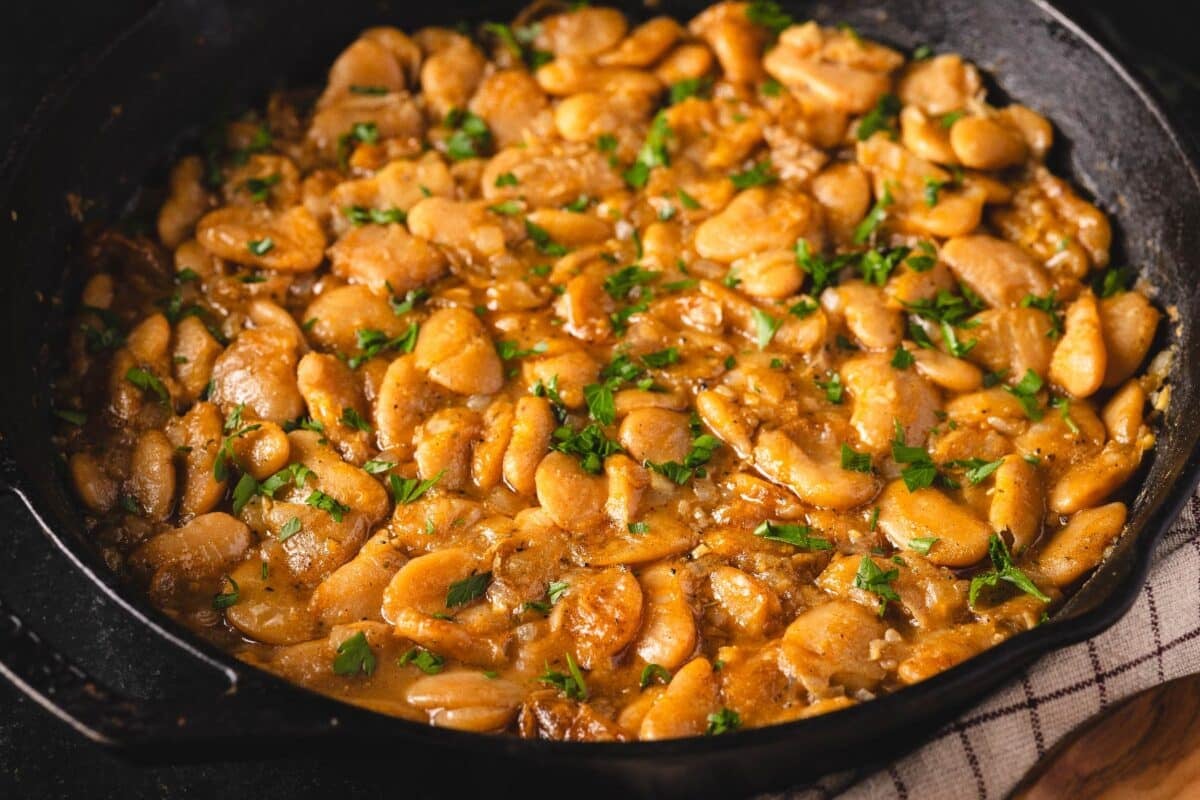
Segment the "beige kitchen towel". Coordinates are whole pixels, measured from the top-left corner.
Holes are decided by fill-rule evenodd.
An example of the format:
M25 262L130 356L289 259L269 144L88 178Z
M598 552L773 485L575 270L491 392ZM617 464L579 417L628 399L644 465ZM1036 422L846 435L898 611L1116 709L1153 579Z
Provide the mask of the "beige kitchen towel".
M774 797L780 800L872 800L897 797L902 800L985 799L1005 797L1023 776L1061 737L1102 709L1142 689L1200 670L1200 497L1193 495L1177 522L1155 550L1149 580L1128 614L1110 629L1095 638L1043 658L982 703L939 731L920 749L878 771L839 773Z

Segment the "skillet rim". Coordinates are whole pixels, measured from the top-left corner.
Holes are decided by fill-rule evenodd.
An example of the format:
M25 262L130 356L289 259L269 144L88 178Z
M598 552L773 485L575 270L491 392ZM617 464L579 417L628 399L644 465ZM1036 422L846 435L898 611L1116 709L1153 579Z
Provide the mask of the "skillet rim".
M1098 607L1070 616L1070 601L1046 624L1013 637L928 680L859 705L817 717L740 731L734 737L699 737L653 742L570 742L531 740L435 728L360 708L313 691L238 660L187 630L145 601L144 596L113 573L87 547L78 552L68 537L52 530L38 510L33 491L22 488L22 468L6 454L9 446L0 432L0 453L5 457L4 472L12 472L10 487L49 539L101 592L157 635L227 677L231 694L258 685L322 702L344 718L362 715L398 735L413 735L433 745L446 744L475 751L510 751L511 755L592 756L629 760L722 751L766 745L779 738L815 734L822 728L850 728L901 706L918 706L923 698L960 686L984 670L1003 672L1001 679L991 681L986 692L975 691L965 707L974 707L1036 659L1102 632L1124 616L1144 585L1152 552L1178 516L1200 479L1200 437L1160 495L1157 509L1147 515L1130 548L1127 569ZM1047 0L1023 0L1093 52L1135 96L1173 146L1172 158L1183 164L1200 191L1200 157L1195 140L1183 133L1177 116L1165 107L1156 91L1081 26ZM115 37L84 56L54 82L28 122L19 129L0 168L0 197L5 197L37 132L71 96L82 76L169 4L160 0ZM71 725L90 738L118 748L124 745L81 726ZM1107 563L1106 559L1085 583L1089 583ZM1127 528L1122 541L1136 532ZM35 698L52 711L54 705ZM57 102L46 101L57 94Z

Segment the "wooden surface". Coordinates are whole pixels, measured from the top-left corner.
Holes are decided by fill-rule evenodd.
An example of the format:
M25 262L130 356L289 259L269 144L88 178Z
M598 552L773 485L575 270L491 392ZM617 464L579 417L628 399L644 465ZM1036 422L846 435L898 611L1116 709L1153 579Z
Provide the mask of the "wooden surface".
M1139 693L1089 721L1063 739L1026 777L1012 794L1012 800L1068 800L1132 798L1139 800L1192 800L1200 797L1200 674L1181 678Z

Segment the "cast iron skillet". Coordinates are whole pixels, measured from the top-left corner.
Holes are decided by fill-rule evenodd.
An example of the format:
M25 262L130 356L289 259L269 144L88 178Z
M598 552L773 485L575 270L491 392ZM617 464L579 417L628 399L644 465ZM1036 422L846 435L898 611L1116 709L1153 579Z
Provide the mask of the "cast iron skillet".
M143 601L140 593L118 582L92 550L53 454L47 389L67 312L80 284L70 265L80 232L64 198L70 191L87 200L88 219L113 220L139 184L163 171L169 142L179 142L223 111L256 105L285 78L293 84L316 84L335 54L368 24L393 24L406 28L511 17L519 4L452 1L411 6L397 0L305 0L283 4L245 0L182 0L162 3L111 45L78 67L42 105L35 120L12 147L0 178L0 250L6 262L0 281L6 311L0 324L7 350L0 401L0 474L45 532L97 587L146 624L148 639L177 647L226 677L229 689L219 696L131 700L99 686L22 626L0 603L0 672L79 732L139 759L181 760L309 749L327 755L366 754L405 760L398 777L420 774L424 765L464 763L467 769L438 770L439 786L560 790L588 794L741 794L892 756L911 745L1046 652L1097 634L1121 617L1140 590L1154 543L1169 526L1200 475L1200 425L1192 417L1200 384L1200 348L1194 324L1164 324L1159 344L1174 343L1173 400L1134 498L1128 530L1104 565L1050 621L916 687L825 717L722 737L657 743L595 744L542 742L456 733L385 717L334 702L248 667L200 642ZM1143 88L1091 39L1041 0L906 0L834 9L785 2L797 17L850 22L864 33L908 50L919 44L962 53L996 76L992 97L1010 95L1052 116L1058 132L1054 166L1086 189L1119 223L1116 260L1133 264L1158 287L1160 304L1177 308L1180 321L1199 320L1200 180L1194 155ZM655 10L687 19L706 3L666 0ZM635 2L618 3L638 17L649 14Z

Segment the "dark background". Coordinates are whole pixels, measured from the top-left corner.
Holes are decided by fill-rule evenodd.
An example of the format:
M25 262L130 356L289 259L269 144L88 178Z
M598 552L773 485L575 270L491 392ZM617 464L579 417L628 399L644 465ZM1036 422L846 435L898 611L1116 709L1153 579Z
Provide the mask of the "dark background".
M91 745L0 679L0 798L86 797L259 798L321 796L368 797L405 792L403 775L357 764L315 763L311 760L279 759L263 763L139 767L122 761ZM58 632L51 642L74 656L101 680L138 696L151 697L215 691L218 682L181 658L174 658L162 648L140 647L148 634L107 601L30 525L0 532L0 595L38 631ZM74 3L69 15L57 4L26 2L8 4L0 29L0 158L7 156L8 142L32 114L44 92L72 62L101 46L154 3L144 0L105 0L88 4ZM1172 12L1182 4L1160 1L1087 3L1074 0L1057 4L1148 78L1189 133L1200 135L1200 58L1190 20ZM0 521L22 516L18 501L6 494L0 497Z

